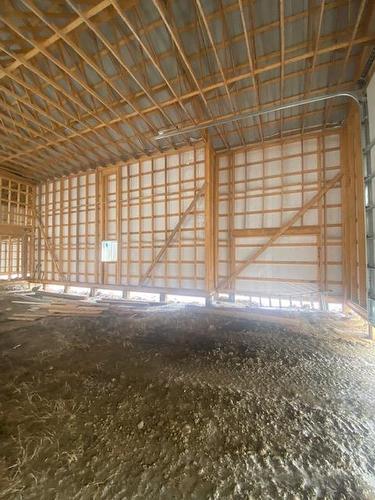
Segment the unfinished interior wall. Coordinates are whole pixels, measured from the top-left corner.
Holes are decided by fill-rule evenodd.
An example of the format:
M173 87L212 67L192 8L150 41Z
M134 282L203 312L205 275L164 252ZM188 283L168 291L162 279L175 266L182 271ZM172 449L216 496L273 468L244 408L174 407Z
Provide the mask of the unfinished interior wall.
M0 279L26 278L30 274L33 267L34 252L33 243L34 236L33 223L34 185L17 177L1 173L0 176L0 191L1 195L0 206Z
M218 227L218 284L221 291L258 296L284 297L299 300L319 300L326 297L340 299L343 293L342 270L341 170L340 143L340 131L303 136L234 150L218 155L219 180ZM329 187L325 193L325 186Z
M46 281L94 285L115 285L127 287L178 289L194 292L205 289L205 147L191 148L127 163L79 175L73 175L39 185L38 208L51 248L42 239L38 254L40 273L36 278ZM102 241L117 242L117 255L114 262L101 262Z
M306 300L320 303L326 300L342 301L344 296L342 247L343 231L341 196L341 130L310 134L223 152L214 156L209 147L200 146L67 177L43 184L39 188L39 211L48 238L39 244L38 259L41 271L37 279L47 282L71 283L84 286L118 286L131 289L176 291L199 294L217 291L233 294L286 298L299 305ZM102 262L103 241L113 253L113 261Z

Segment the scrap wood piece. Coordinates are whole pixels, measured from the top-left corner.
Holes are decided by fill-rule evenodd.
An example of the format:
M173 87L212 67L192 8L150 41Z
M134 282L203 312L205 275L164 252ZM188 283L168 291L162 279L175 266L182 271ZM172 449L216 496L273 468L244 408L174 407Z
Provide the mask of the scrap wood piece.
M45 316L43 315L36 315L18 314L14 314L8 318L9 320L20 321L32 321L43 318Z
M86 316L95 317L101 315L103 312L108 310L108 306L104 304L100 305L90 302L80 301L62 300L59 298L52 301L12 301L15 303L27 306L25 312L15 313L12 315L11 319L18 320L33 319L37 319L48 316Z
M71 294L65 293L61 293L45 291L38 291L34 293L36 297L47 298L56 298L69 301L77 301L81 300L81 301L86 299L86 297L78 295Z

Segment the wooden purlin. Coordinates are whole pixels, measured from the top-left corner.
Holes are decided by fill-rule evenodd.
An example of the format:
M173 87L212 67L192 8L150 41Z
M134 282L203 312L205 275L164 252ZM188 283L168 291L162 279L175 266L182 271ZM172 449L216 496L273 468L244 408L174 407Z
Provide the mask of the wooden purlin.
M326 0L321 0L318 22L318 26L316 30L315 40L314 47L314 54L312 58L311 67L308 71L305 72L304 99L309 95L311 89L312 77L314 73L315 68L317 59L317 54L319 47L320 40L321 34L322 23L326 5ZM308 106L304 106L302 112L302 125L301 130L302 134L304 133L305 121L305 115L307 107Z
M255 75L255 58L252 54L252 51L250 47L250 43L248 31L245 17L243 4L243 0L238 0L240 12L242 27L244 33L246 48L247 56L249 64L250 71L253 76L252 80L255 93L255 102L257 107L260 108L260 97L259 84L257 79ZM263 141L264 136L262 122L262 118L258 116L257 120L257 124L261 140ZM254 44L254 56L255 54L255 42ZM250 15L250 22L253 22Z
M255 76L262 74L265 71L270 71L279 67L284 76L289 76L287 71L284 68L289 64L302 60L313 59L313 71L314 69L314 62L320 54L327 53L343 49L347 52L344 61L344 65L347 65L350 56L352 58L352 48L359 43L371 43L371 35L366 37L366 35L360 39L356 38L360 21L357 21L352 31L351 37L348 41L340 42L342 44L332 43L334 38L332 33L325 35L321 39L322 48L318 50L318 44L315 46L313 51L306 50L309 45L305 42L282 49L271 54L267 54L267 58L276 57L278 52L281 62L268 65L263 56L258 57L256 61L250 62L250 71L244 71L244 65L239 65L236 69L236 75L229 78L225 77L222 81L217 81L217 76L223 73L223 69L220 65L220 60L216 58L219 62L218 69L218 73L211 79L216 83L206 86L199 81L197 90L189 91L179 97L175 92L172 98L161 103L152 101L151 105L141 110L145 115L158 109L165 113L169 106L176 105L183 107L187 101L199 97L202 93L207 102L208 93L213 90L228 89L236 82L241 82L246 78L254 82L253 87L256 92ZM45 22L46 26L50 26L54 30L58 30L49 38L41 42L30 51L26 52L21 59L12 63L2 70L0 77L4 76L6 71L9 78L9 72L14 77L14 71L28 62L33 62L33 59L39 54L47 55L46 49L60 40L65 40L72 44L71 38L67 38L68 34L85 24L85 19L89 20L93 28L100 34L97 28L91 20L95 16L99 14L98 19L100 19L100 13L106 9L111 9L111 15L115 14L119 15L119 9L116 9L117 2L101 2L96 6L82 12L83 19L77 19L69 23L66 27L58 28L53 26L45 16L40 16L41 21ZM282 26L295 20L313 16L318 11L317 7L313 7L294 15L288 16L280 16L280 20L274 22L264 26L257 27L255 30L251 29L230 38L225 38L219 42L211 43L211 48L213 55L217 54L224 49L229 49L230 45L242 39L246 44L248 53L249 44L248 35L253 36L267 33L271 29L280 28L280 32L283 33ZM242 2L238 5L223 6L218 10L208 14L203 12L203 17L209 34L211 30L210 25L213 19L217 19L221 16L225 16L227 12L233 12L239 8L241 13L241 8ZM152 97L154 88L141 88L141 91L136 93L132 96L131 101L149 95ZM137 116L137 112L133 112L112 120L111 123L105 126L110 126L116 123L121 123L121 119L129 119ZM145 26L144 31L148 34L156 26L160 26L164 23L163 18L155 21L151 26ZM326 5L326 11L339 7L345 4L340 2L333 2ZM155 92L164 88L174 89L172 84L166 85L165 78L163 83L155 88ZM95 85L90 85L90 89L86 88L86 92L90 92L92 96L99 96ZM23 0L29 5L37 16L40 11L36 10L34 4L28 0ZM92 130L103 130L104 124L93 125ZM92 64L93 60L83 53L87 65ZM288 57L297 49L302 53L297 56ZM96 115L98 117L105 107L98 108ZM183 26L181 30L188 30L193 28L189 25ZM193 53L192 58L201 57L201 53ZM101 49L98 54L99 57L103 56L106 52ZM30 150L29 161L33 161L33 154ZM155 67L160 67L160 61L163 60L159 58ZM109 85L113 87L113 83L111 79L107 79ZM56 169L60 169L63 165L56 165ZM162 58L167 57L167 53L163 53ZM283 85L283 78L280 78L280 84ZM120 40L122 46L127 42ZM342 39L338 35L336 39ZM147 139L147 133L143 136ZM183 50L181 44L179 49ZM42 88L47 84L44 82ZM368 30L363 31L364 35ZM120 60L116 59L119 65ZM134 37L134 32L130 37ZM154 66L156 62L153 58ZM16 166L16 161L12 160ZM115 103L115 109L118 103ZM140 64L144 64L143 60ZM210 106L212 106L211 99Z
M342 83L345 78L345 74L350 55L353 48L353 44L360 27L361 22L365 11L365 8L368 4L368 0L361 0L356 18L355 24L352 31L349 43L346 49L344 62L342 65L339 78L338 79L336 85L334 85L332 90L335 90ZM325 107L325 121L324 125L326 126L330 116L332 104L332 102L327 101Z
M258 76L276 69L280 69L281 63L266 64L268 60L277 56L278 52L267 57L263 60L265 64L258 68L258 66L253 72L245 71L231 76L226 79L228 85L231 86L236 83L251 79L253 75ZM316 54L318 56L333 52L340 51L348 47L348 42L342 42L329 45L318 50ZM315 51L308 51L289 59L285 59L284 65L290 65L313 58ZM201 90L203 94L209 94L216 90L223 88L224 84L222 80L208 85L202 86ZM367 35L359 38L354 41L354 45L367 45L372 44L375 40L375 35ZM200 95L199 90L192 90L180 95L179 100L184 101L189 100ZM171 98L160 105L166 107L177 103L177 98ZM305 73L304 69L298 71L285 74L285 79L294 74L296 75ZM143 110L147 113L150 113L156 109L153 105ZM270 80L265 79L262 85L267 85ZM254 86L246 87L247 91L253 89ZM278 103L277 99L267 104ZM130 117L134 116L134 113L130 113L126 116ZM238 69L246 69L245 67L239 66ZM294 47L294 51L301 47ZM322 36L321 41L325 39ZM323 93L324 86L321 90ZM262 60L262 58L256 61Z
M219 284L218 288L221 289L226 287L228 283L236 277L245 269L250 265L268 248L279 238L286 233L291 226L295 223L313 206L341 179L342 173L340 172L331 180L326 183L311 200L298 210L296 214L286 223L264 244L253 254L248 257L242 264L238 266L232 274L225 280L220 283Z
M31 149L30 152L28 153L31 157L33 155L33 151ZM315 114L314 113L316 114L318 112L314 111L316 112L312 112L311 114ZM39 149L41 146L38 146ZM34 168L37 169L37 167ZM16 164L18 164L17 162Z
M287 78L295 76L304 73L300 71L298 72L292 73L288 73ZM94 131L101 130L102 126L102 125L98 124L100 125L92 127L93 132ZM118 119L114 119L110 121L112 124L116 123L120 120ZM272 83L272 80L267 80L269 81L265 81L263 85L267 85L268 83ZM84 132L86 134L91 131L86 129ZM169 101L168 100L169 104L173 104L174 101ZM320 66L324 66L326 64L321 64L317 69L321 68L320 67ZM323 88L318 91L323 92L324 90ZM296 97L300 97L304 95L302 93L301 96L293 96ZM181 99L182 99L186 98L183 95ZM74 137L78 135L76 134L71 136ZM132 115L126 115L129 117ZM167 101L165 104L168 105ZM150 111L152 111L151 108Z
M109 0L102 0L95 5L84 12L85 16L90 19L99 14L110 6L112 2ZM285 17L285 22L290 23L297 20L301 20L313 14L320 6L315 6L308 10L304 10L292 15ZM249 30L249 35L264 33L278 28L280 23L279 19L261 26L259 26L253 30ZM76 18L61 29L64 34L68 34L80 27L83 23L83 19ZM55 33L41 43L43 48L47 48L58 41L60 39ZM327 5L327 10L346 5L348 0L337 0ZM34 48L25 53L25 59L29 60L40 54L38 49ZM234 2L223 9L226 14L238 9ZM207 15L209 21L213 20L221 15L221 11L215 11ZM8 65L7 69L14 72L21 64L15 61ZM146 27L146 31L159 26L163 23L161 20L154 22L151 27ZM191 30L194 25L194 22L182 27L183 32ZM0 69L0 79L4 77Z
M0 85L0 90L17 101L17 106L9 106L3 100L0 105L8 111L15 113L25 121L29 121L37 127L60 138L62 143L70 138L63 134L58 130L51 128L37 120L30 114L29 108L45 117L53 123L54 122L61 126L61 123L51 117L41 109L4 87ZM76 151L69 150L66 145L62 144L69 156L70 156L78 151L81 155L80 162L85 161L90 161L90 158L86 158L87 150L83 149L80 144L72 143L72 145ZM13 158L21 156L24 152L18 152L11 157ZM26 108L27 112L21 110L20 102ZM96 156L97 160L101 158L100 156ZM41 136L45 139L45 133ZM96 155L95 150L93 155Z
M234 238L253 237L259 237L272 235L276 234L279 228L275 227L269 227L265 228L241 229L236 229L232 230L232 234ZM316 225L308 225L302 226L290 227L286 232L287 235L315 235L320 233L320 227Z
M280 104L283 104L284 100L284 89L285 81L284 83L285 65L285 13L284 0L279 0L280 31L280 83L279 87L280 99ZM280 113L280 136L283 137L284 119L284 113L282 110Z
M97 129L93 127L87 130L86 126L80 119L65 108L50 99L47 95L36 88L30 85L21 78L13 74L7 74L11 80L14 80L17 84L38 96L51 107L56 109L65 116L65 115L69 118L69 122L73 123L77 122L83 125L84 129L84 133L93 132L95 135L98 134ZM74 96L66 91L61 85L57 85L54 81L31 65L25 65L27 68L38 76L42 81L44 80L70 101L87 112L89 116L97 121L101 127L105 126L105 123L86 107ZM98 146L90 137L83 136L84 140L88 142L91 148L94 147L97 154L103 155ZM46 148L46 145L41 145L36 148L37 150ZM72 130L69 125L61 124L62 127ZM50 146L62 142L60 141L54 141L48 145ZM31 149L28 153L31 155L35 155L35 150ZM100 142L100 147L105 150L108 146L104 145ZM74 132L73 137L80 136L82 133ZM40 164L36 164L35 170L40 170ZM24 151L14 156L14 157L26 154ZM49 119L53 121L49 111L48 115ZM17 56L12 55L17 59ZM102 156L103 159L107 157Z
M71 69L64 63L62 58L57 57L47 50L40 46L41 44L22 33L15 24L6 19L0 15L0 20L31 45L39 49L41 53L44 57L55 65L75 83L84 89L96 102L100 102L107 112L115 114L121 121L124 118L118 113L94 90L91 87L81 75L76 72L73 73ZM127 140L137 152L141 151L131 138L127 135ZM123 147L119 147L128 155L129 151ZM111 127L116 134L119 133ZM133 150L130 154L135 154ZM95 118L98 119L96 114Z
M53 145L63 148L63 155L67 164L74 168L78 168L79 164L76 157L73 157L73 152L66 148L66 144L61 144L60 140L64 141L65 137L62 135L55 132L32 118L23 114L16 109L6 105L5 103L1 103L0 107L4 107L9 113L8 116L1 111L0 112L0 117L3 122L10 122L13 128L6 127L5 132L18 136L23 141L34 144L38 147L41 145L39 141L41 139L46 147ZM52 133L59 138L57 144L45 138L45 134L39 133L33 128L26 124L26 120L48 133ZM14 158L22 156L23 152L19 152L4 157L0 156L0 164L8 162L14 159ZM27 136L18 133L16 129L21 129L28 132ZM37 159L43 164L46 160L46 157L41 156ZM13 113L21 117L23 121L19 121L14 118ZM88 165L90 164L87 159L85 160L80 160ZM44 140L48 140L47 144L45 144ZM61 173L65 171L63 169Z
M173 122L163 109L159 105L133 72L124 62L108 41L88 18L78 10L76 6L69 0L67 0L68 3L78 16L83 18L84 22L101 42L118 63L136 83L152 103L160 112L165 119L173 126L174 126ZM114 87L107 76L99 68L99 71L96 64L94 68L102 78L108 84L118 93L122 96L122 99L129 104L129 105L147 124L151 130L155 130L155 126L153 124L144 114L141 110L138 110L134 103L130 102L127 97L122 94L117 87ZM79 48L75 46L76 52L78 48L80 55L85 59L86 63L88 59ZM93 62L90 59L89 64L93 66ZM155 147L155 146L152 142L150 146Z
M192 117L190 113L177 94L170 83L168 78L165 74L160 64L161 63L156 61L156 56L152 54L141 38L132 24L129 18L125 13L120 7L117 0L111 0L111 3L119 16L129 29L134 37L137 41L159 74L162 78L169 90L172 95L176 100L183 111L195 124L196 120Z
M161 17L168 32L173 42L177 49L178 53L194 84L203 103L207 113L212 118L213 116L208 102L196 77L193 70L191 65L184 51L177 32L168 19L168 16L160 0L152 0ZM223 134L219 128L217 128L218 133L224 145L228 148L228 145Z
M232 112L235 113L236 111L233 101L232 95L227 83L227 81L216 47L205 13L200 0L195 0L198 10L203 21L204 26L213 51L215 60L220 73L221 78L224 84L225 92L228 101ZM243 144L245 143L243 134L237 122L235 122L235 126L238 133L241 139L241 143Z

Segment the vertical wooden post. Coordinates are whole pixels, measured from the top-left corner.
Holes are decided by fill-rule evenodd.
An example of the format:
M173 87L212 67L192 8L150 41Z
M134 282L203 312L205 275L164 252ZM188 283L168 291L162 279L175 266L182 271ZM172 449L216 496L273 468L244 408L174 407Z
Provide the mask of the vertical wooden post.
M364 187L362 165L362 155L360 147L360 118L356 107L350 107L348 118L342 135L343 139L341 143L342 163L344 169L343 196L344 238L344 279L345 299L357 304L364 308L367 307L366 260L366 246L365 217L364 208L365 204L364 197Z
M82 175L78 175L76 178L76 215L75 224L76 228L75 241L75 281L80 282L80 268L79 264L80 260L80 223L81 219L80 216L80 212L81 202L80 204L81 196L81 183Z
M21 243L21 271L22 279L27 279L28 269L28 253L29 249L28 247L29 235L25 232L26 233L22 236Z
M356 234L358 262L358 294L359 304L366 309L367 305L366 260L366 239L364 201L364 189L363 174L360 127L361 127L359 109L353 105L352 108L353 116L352 123L353 131L352 135L354 154L354 169L355 179L356 201L356 219L357 225L356 230Z
M232 276L234 274L236 265L236 248L235 239L233 236L234 222L235 185L234 158L233 152L229 152L228 175L228 224L229 244L228 248L229 266L229 276ZM235 279L230 279L227 287L231 290L230 297L230 301L235 301L235 295L234 291L235 287Z
M67 265L64 259L64 220L65 220L64 215L64 181L61 177L59 184L59 193L60 191L59 200L60 221L59 238L59 254L58 258L59 262L59 266L63 273L66 274Z
M118 165L116 168L116 236L118 248L118 251L116 267L116 284L119 285L121 284L122 276L122 199L121 195L122 191L122 166Z
M343 172L342 187L342 205L343 227L343 238L342 242L343 262L343 277L344 299L344 305L351 299L350 262L350 242L349 219L349 206L348 199L350 195L349 188L348 159L347 142L348 140L347 135L347 124L343 129L340 137L341 155L341 163Z
M52 216L51 214L52 219L51 236L52 240L52 244L55 249L56 245L56 237L55 233L56 229L56 217L55 213L56 209L56 184L54 180L51 182L52 186ZM52 273L51 279L54 280L56 279L55 268L52 263L51 270L51 275Z
M127 167L127 186L126 190L127 208L127 237L126 268L126 284L129 285L130 283L130 275L132 255L131 238L130 226L131 222L130 217L130 208L131 200L130 189L131 185L130 180L130 166L128 162Z
M324 279L323 254L323 204L321 198L318 203L318 225L320 229L319 233L317 236L318 267L319 298L320 307L323 311L325 308ZM324 136L318 136L316 140L317 140L317 160L318 164L317 166L318 170L317 175L318 182L317 186L317 190L321 189L323 185L322 165L323 163L323 144Z
M31 225L32 228L31 233L29 251L30 251L29 262L29 272L31 277L35 277L35 271L37 255L37 250L35 238L36 238L36 223L35 218L37 198L36 188L35 185L30 193L30 188L26 187L26 217L25 219L26 225Z
M100 180L100 218L101 216L100 223L100 249L101 247L102 241L107 239L106 233L107 223L107 176L104 171L101 171ZM104 284L106 281L105 264L100 261L100 283ZM100 252L101 255L101 249Z
M216 260L215 225L216 214L215 205L215 156L209 140L208 138L205 147L205 179L206 183L205 192L205 253L206 289L210 294L215 290L216 282L215 276L216 274Z
M40 226L36 221L36 216L35 218L36 210L33 214L34 224L36 225L37 229L37 267L38 271L36 275L37 280L42 278L42 236ZM42 185L38 185L38 213L41 214L42 204Z
M49 274L49 266L48 241L49 235L48 224L49 202L49 184L47 181L45 184L45 194L44 217L44 230L45 234L44 251L44 279L50 279L51 277ZM51 268L52 270L52 265Z
M101 266L101 257L100 244L101 246L100 232L101 202L101 192L100 188L101 177L100 172L101 171L97 170L95 176L95 282L99 283L100 278L101 274L100 270Z
M88 220L89 214L88 216L89 198L89 175L90 174L86 173L85 178L85 193L84 197L85 201L85 229L84 236L85 234L84 243L84 252L85 256L84 269L84 277L83 281L87 283L89 281L88 274L88 244L89 246L88 239Z

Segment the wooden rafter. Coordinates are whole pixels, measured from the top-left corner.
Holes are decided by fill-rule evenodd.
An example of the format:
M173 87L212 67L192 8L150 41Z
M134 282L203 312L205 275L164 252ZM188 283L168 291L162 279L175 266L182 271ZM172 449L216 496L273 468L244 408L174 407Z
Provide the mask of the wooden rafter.
M81 149L79 145L75 143L73 145L76 150L75 153L66 147L65 141L66 137L61 133L51 129L31 116L26 114L19 109L10 106L0 100L0 109L3 108L10 113L14 114L23 119L23 124L15 119L15 123L19 128L30 132L30 136L34 138L35 137L44 142L47 140L47 146L48 144L48 139L46 139L46 134L51 134L59 138L62 142L55 143L55 147L60 146L66 158L70 161L76 162L78 160L77 155L77 149L82 156L79 161L90 165L90 158L87 157L87 153ZM29 127L28 122L41 129L40 133ZM29 138L25 137L29 141L31 141L39 146L40 143ZM15 155L16 156L22 155L22 152ZM0 116L4 115L0 110ZM45 161L42 157L42 162Z
M89 19L102 13L110 6L111 2L110 0L100 0L97 4L85 11L85 16ZM275 29L278 29L280 23L278 19L270 23L268 21L263 25L258 27L254 30L254 34L266 33ZM80 18L76 18L68 23L62 29L63 34L67 34L77 29L83 24L83 20ZM304 10L285 18L286 23L290 23L298 20L302 20L309 15L308 11ZM337 0L327 4L327 9L333 9L347 5L350 0ZM47 48L55 43L59 38L55 33L41 43L43 48ZM24 56L26 60L31 60L39 54L39 48L33 48L26 52ZM20 66L20 62L14 61L6 68L11 72L15 70ZM162 24L162 20L157 20L149 26L148 30L157 28ZM235 3L227 6L224 13L229 13L236 9ZM181 32L191 30L195 23L183 25ZM211 21L221 14L219 12L213 12L206 17ZM319 6L316 6L311 12L318 10ZM0 79L4 77L0 69Z
M33 94L40 97L44 101L51 107L56 109L69 118L70 122L77 123L75 122L81 123L85 128L85 124L81 121L79 117L73 114L67 109L50 99L46 94L41 92L38 88L32 86L24 80L13 73L9 73L8 70L3 70L11 80L13 80L19 85L30 91ZM37 69L36 67L24 60L24 64L27 69L36 74L40 79L45 81L63 95L69 101L71 101L86 112L92 118L99 122L100 126L106 126L106 123L98 117L75 97L67 92L62 86L57 84L50 78ZM85 140L89 142L91 147L93 146L97 147L97 143L93 141L85 136ZM17 60L23 60L12 53L10 54ZM0 49L8 53L4 46L0 44ZM97 133L95 127L89 130L89 131L93 130L96 135ZM101 147L106 148L105 144ZM72 127L65 127L69 129Z
M253 26L256 4L242 0L226 3L221 0L210 10L204 0L194 0L189 21L185 22L178 6L164 0L153 0L148 13L140 2L121 3L117 0L97 1L96 5L84 5L76 0L68 0L56 10L50 6L43 7L34 0L21 0L23 10L17 5L9 5L0 13L0 19L7 36L0 44L0 49L5 62L0 69L0 136L3 141L0 156L0 165L11 172L24 171L29 178L40 179L150 154L189 143L203 136L199 133L156 141L154 137L161 129L199 124L243 111L290 100L289 88L296 88L296 78L304 79L304 97L334 89L322 71L326 63L321 56L330 55L332 64L342 66L337 88L352 88L356 78L346 79L347 67L356 66L356 76L364 60L363 56L374 43L375 39L367 20L374 9L367 0L360 0L357 7L350 4L350 0L309 1L307 7L290 15L284 0L279 0L279 17L269 22ZM245 122L210 130L210 139L216 150L258 140L275 132L289 134L296 131L291 124L300 118L301 130L305 130L305 117L312 116L323 123L323 112L310 112L304 107L292 118L279 116L280 124L258 119L255 126ZM346 24L323 30L323 18L329 12L337 17L347 8L356 9L356 18L344 20ZM279 32L279 46L262 54L255 54L259 41L272 32ZM293 29L300 30L307 20L309 28L298 43L285 42L285 28L293 24ZM342 121L345 110L330 103L324 112L328 122L331 109L337 109ZM312 76L319 73L322 81L321 89L312 88ZM240 20L241 29L233 31L230 25L236 15ZM168 33L162 45L155 42L161 31ZM238 64L236 47L241 48L246 56ZM266 102L266 96L273 93L276 99ZM195 35L195 43L189 46L187 40ZM104 26L112 26L112 36ZM290 71L293 64L302 69ZM279 86L279 96L274 90Z
M311 64L311 68L305 74L305 90L304 95L305 99L309 94L311 89L312 79L314 74L315 66L316 68L317 54L321 35L321 31L324 13L326 4L326 0L321 0L321 4L319 14L318 25L316 31L315 41L314 46L314 53ZM303 106L302 115L301 121L302 121L301 127L302 133L304 132L305 122L305 114L307 107Z
M147 124L154 133L155 129L153 125L133 103L125 96L123 92L116 87L110 80L101 68L89 57L85 53L79 46L66 35L54 26L30 0L20 0L54 32L70 47L78 54L85 63L95 71L110 88L114 92L136 112ZM135 134L140 140L144 140L144 138L134 126L129 121L128 124ZM79 15L81 15L72 2L67 0L67 2L75 11ZM87 22L90 28L92 24L91 21L84 18L84 22ZM96 36L100 36L98 30L95 31ZM103 42L104 36L99 38ZM134 142L130 139L128 139L132 143ZM153 144L151 144L152 148Z
M279 4L280 16L280 104L283 104L284 94L284 86L285 64L285 13L284 0L280 0ZM282 138L283 132L283 117L284 115L282 110L280 113L280 133Z
M183 102L178 96L170 83L168 78L163 71L160 65L161 64L156 61L156 57L154 56L138 34L136 30L130 21L128 17L120 7L117 0L110 0L113 6L119 16L131 32L134 37L141 47L144 52L155 68L165 83L173 97L174 97L185 114L196 124L196 120L193 118Z
M211 31L205 14L200 0L194 0L197 6L207 33L212 49L214 53L216 63L220 73L224 86L226 95L229 102L232 113L236 112L231 93L228 86L226 77L224 73L222 65L217 51L215 45ZM236 121L235 125L239 135L241 139L242 144L244 144L244 138L239 126Z
M346 49L344 63L343 63L339 78L337 82L336 87L338 87L343 81L345 77L347 66L348 61L353 47L354 41L357 35L365 10L367 4L367 0L361 0L358 11L355 24L353 29L351 35L348 45ZM328 102L325 107L325 120L324 125L326 126L329 120L330 112L332 107L332 103Z
M177 33L168 20L165 10L160 1L161 0L152 0L159 13L172 40L177 49L180 56L188 72L191 77L204 104L205 108L207 112L212 119L212 115L213 116L206 98L196 77L185 53L183 49ZM225 146L229 146L228 145L222 132L217 129L219 135L223 142Z
M250 47L250 41L245 17L243 4L243 0L238 0L241 18L242 28L244 33L246 48L247 56L250 70L252 77L256 106L260 108L260 99L259 84L256 76L255 75L255 57L253 57L251 48ZM258 125L259 135L262 141L264 137L262 123L262 118L258 117L257 121Z
M12 22L0 16L0 21L11 28L15 33L33 46L39 48L41 54L49 61L57 67L69 78L76 84L83 88L95 101L100 103L110 115L115 114L121 121L123 117L113 110L105 100L98 93L93 90L83 77L77 74L73 73L71 69L62 61L62 59L55 56L48 50L43 48L40 43L27 36ZM138 152L142 151L131 138L127 137L127 141L132 145L133 149L130 153L131 155L135 155ZM125 154L129 154L128 149L118 143L121 150L123 150ZM38 75L42 75L43 80L47 78L40 70ZM85 109L90 113L94 113L96 112L89 108ZM111 127L117 136L119 136L119 132L115 129ZM58 90L62 91L60 85ZM33 70L35 70L35 66L33 66ZM98 117L94 114L94 118Z
M269 64L264 64L270 57L275 58L279 56L279 51L264 58L258 58L258 63L262 62L262 66L257 67L253 72L256 77L280 68L281 63L277 62ZM248 65L247 63L242 66L238 66L238 71L236 75L227 78L227 84L231 86L236 83L243 82L252 78L252 72L242 70ZM317 57L332 52L338 52L348 47L349 41L335 43L323 47L317 51ZM284 62L285 66L290 65L313 58L314 54L314 50L308 50L290 58L286 58ZM223 88L223 81L218 81L201 87L202 94L209 94L216 90ZM366 35L355 40L354 44L359 46L372 45L375 41L375 35ZM179 96L182 101L190 101L195 97L199 97L200 93L199 90L193 89ZM177 102L176 98L172 98L163 102L162 106L166 107L171 106ZM145 109L145 112L150 113L155 111L155 107L151 106ZM293 47L293 51L299 50L303 47L299 45ZM279 99L268 103L269 105L278 103ZM128 113L127 117L135 116L134 113ZM114 119L110 122L115 124L118 120ZM269 80L264 80L263 84L267 84ZM248 89L253 89L251 85ZM285 77L289 76L289 72ZM323 42L323 37L320 38ZM154 90L160 90L159 88Z
M115 59L120 66L124 69L127 74L131 77L152 103L160 112L167 122L172 126L174 126L173 122L164 110L160 106L138 78L119 56L112 46L91 21L83 14L76 7L71 0L65 0L77 14L78 16L82 17L84 22L101 42ZM122 97L128 104L132 108L136 111L153 131L155 131L155 127L145 115L141 111L136 108L135 104L130 101L122 94ZM101 77L108 83L111 81L105 75ZM118 89L115 90L119 93Z
M7 97L10 98L12 103L17 103L18 107L22 106L24 115L26 112L29 118L43 129L56 136L60 137L64 142L73 138L74 137L81 138L85 143L85 138L80 133L73 131L71 136L63 134L60 128L64 127L64 124L57 120L51 115L48 114L45 110L31 102L31 99L26 99L0 84L0 93L6 94ZM83 157L94 157L98 161L103 161L100 150L99 152L94 149L85 149L80 140L79 142L72 142L74 149L78 150ZM41 124L41 120L31 118L31 111L34 111L34 117L41 115L50 122L49 126ZM52 124L57 125L57 128L53 128Z

